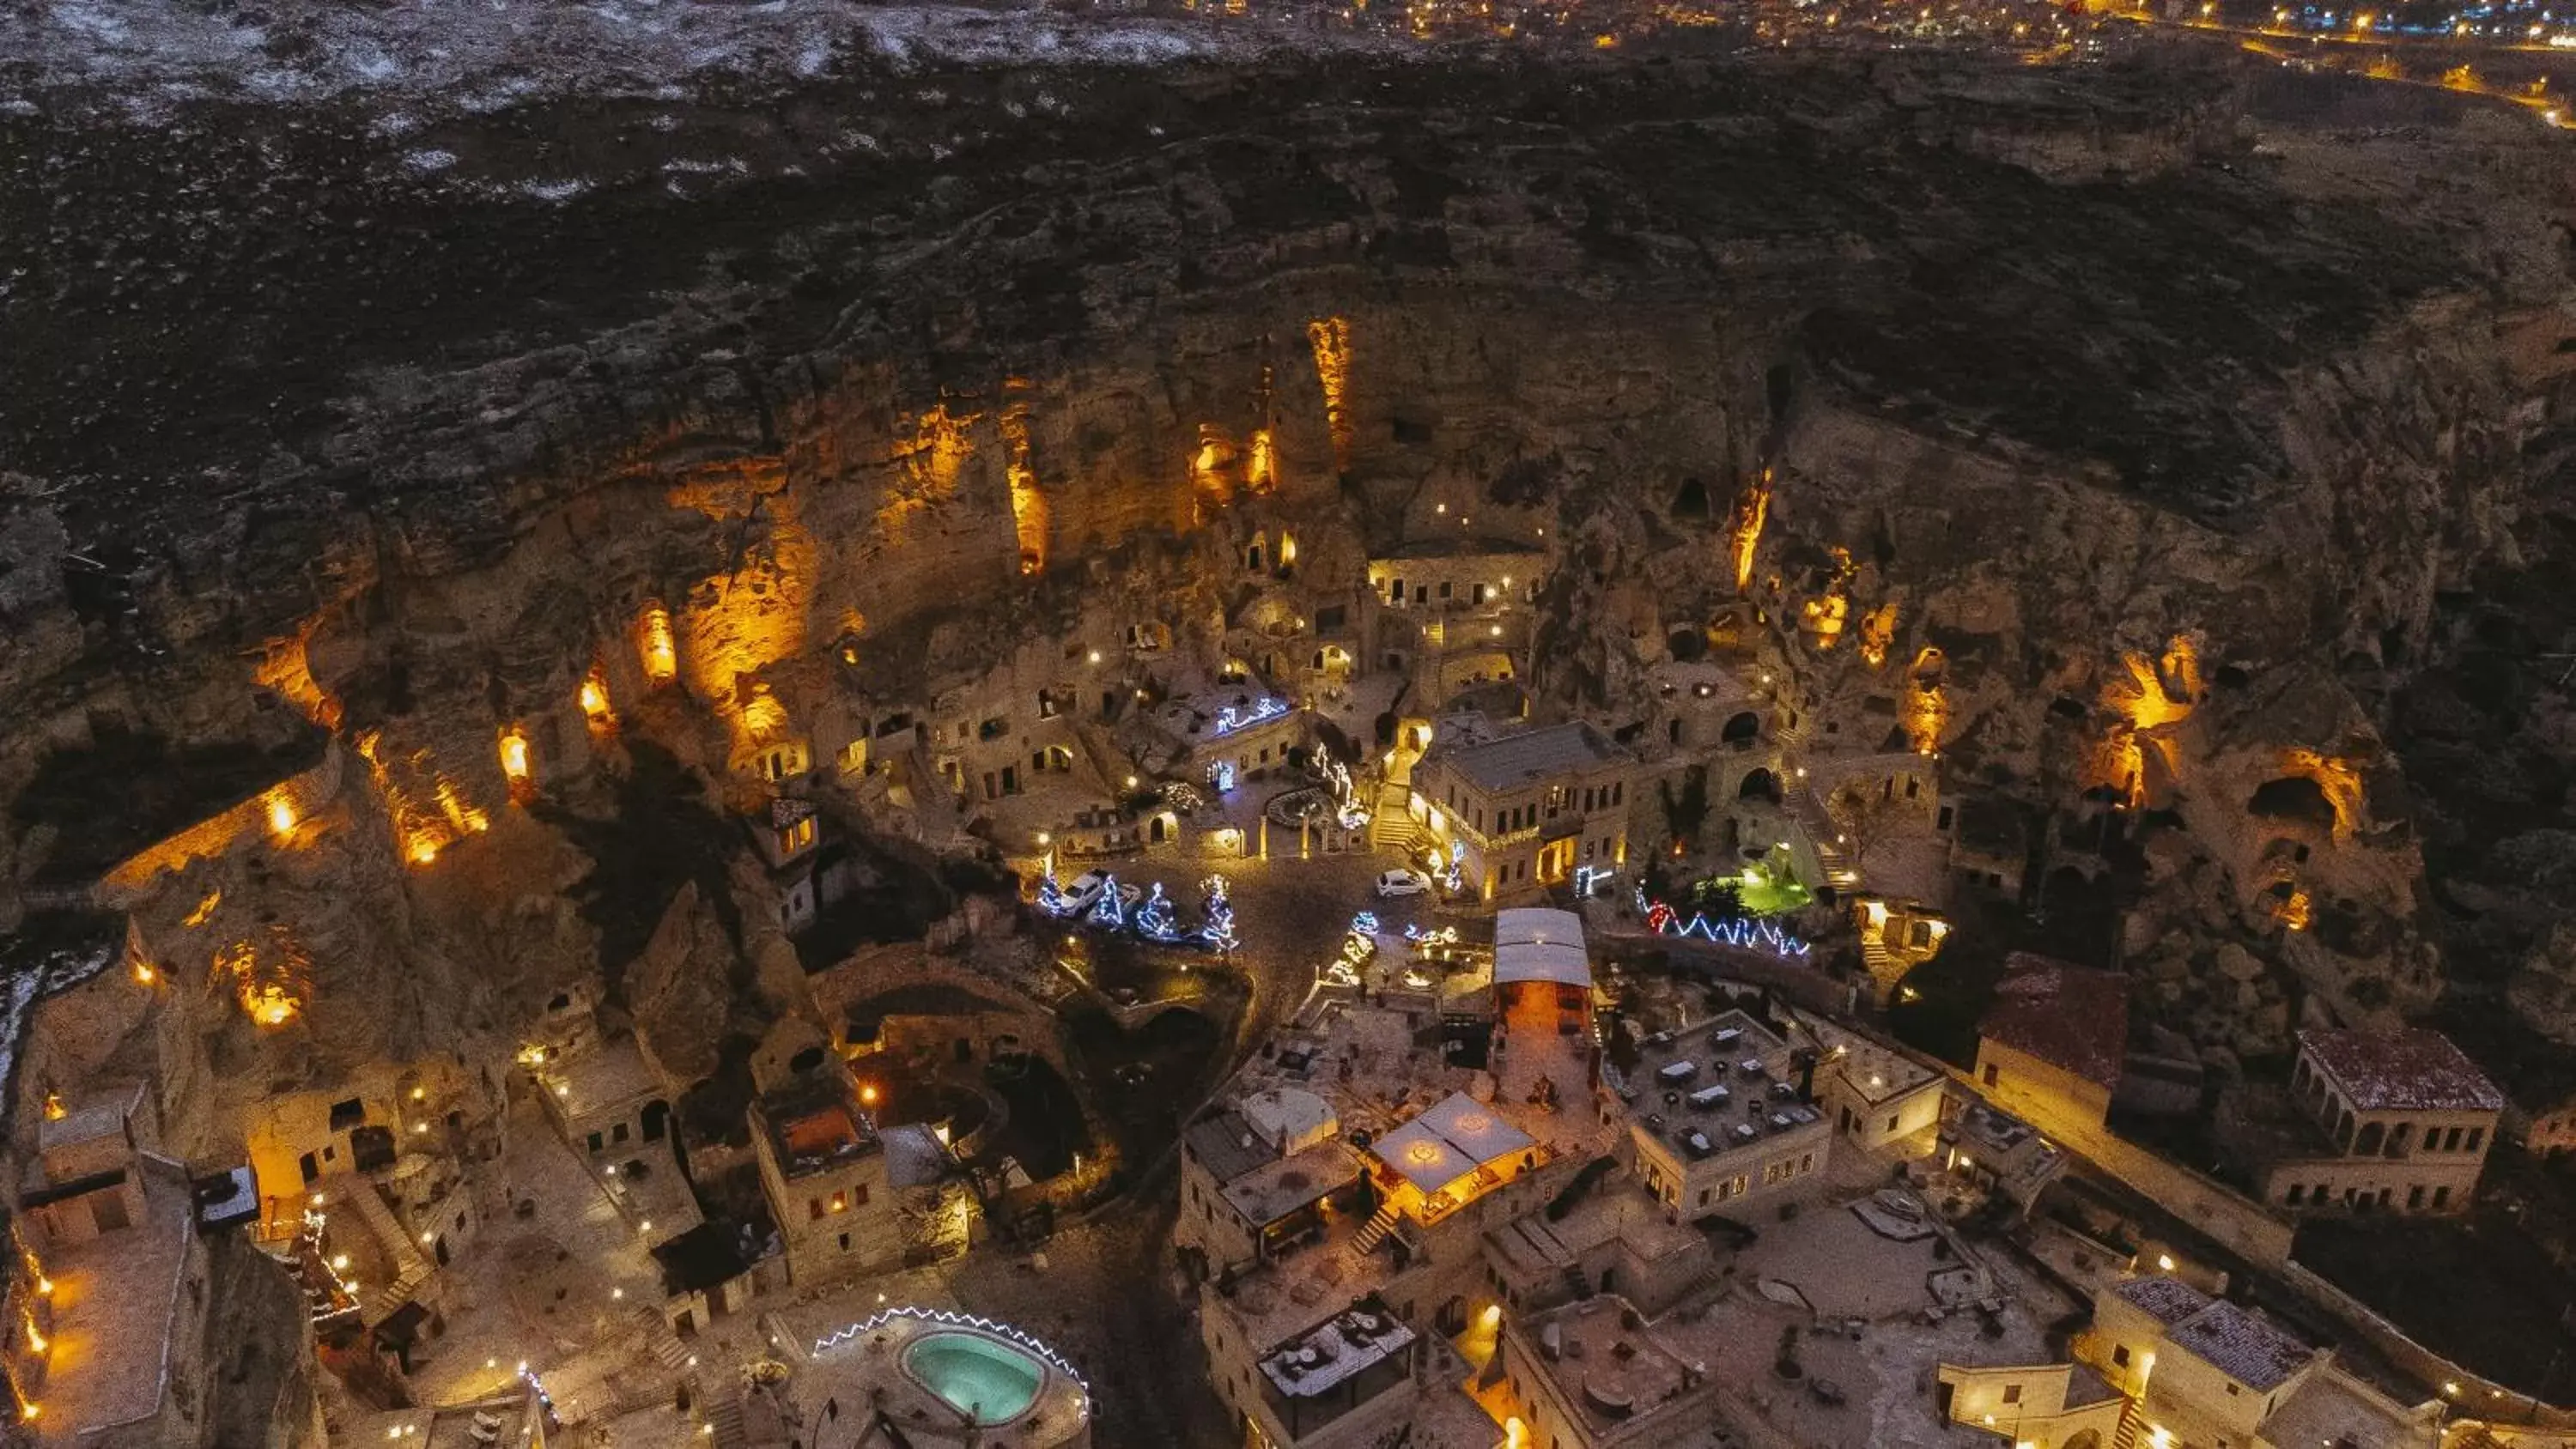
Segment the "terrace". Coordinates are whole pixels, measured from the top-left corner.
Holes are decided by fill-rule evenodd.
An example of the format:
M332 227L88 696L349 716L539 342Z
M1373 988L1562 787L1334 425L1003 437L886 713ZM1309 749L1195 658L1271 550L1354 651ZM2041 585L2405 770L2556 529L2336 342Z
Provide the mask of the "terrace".
M151 1158L136 1158L129 1169L139 1177L143 1211L131 1226L43 1253L44 1271L53 1284L53 1321L37 1429L45 1444L85 1442L104 1430L145 1420L160 1410L168 1389L169 1360L182 1309L181 1289L193 1234L194 1195L186 1178Z
M754 1108L783 1176L791 1179L825 1171L879 1150L881 1145L873 1123L861 1109L845 1074L830 1070L766 1094Z

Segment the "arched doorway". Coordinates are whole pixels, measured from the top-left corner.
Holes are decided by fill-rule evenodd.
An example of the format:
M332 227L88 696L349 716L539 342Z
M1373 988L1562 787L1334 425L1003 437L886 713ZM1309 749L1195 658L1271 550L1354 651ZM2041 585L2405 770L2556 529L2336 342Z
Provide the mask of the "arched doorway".
M1748 744L1759 738L1761 720L1758 713L1750 710L1737 713L1727 720L1721 731L1721 742L1733 745Z
M1764 801L1775 805L1780 804L1783 798L1778 778L1768 768L1756 768L1748 773L1740 783L1737 795L1739 801Z
M641 1115L643 1141L660 1141L666 1133L670 1110L667 1102L657 1099L646 1103Z

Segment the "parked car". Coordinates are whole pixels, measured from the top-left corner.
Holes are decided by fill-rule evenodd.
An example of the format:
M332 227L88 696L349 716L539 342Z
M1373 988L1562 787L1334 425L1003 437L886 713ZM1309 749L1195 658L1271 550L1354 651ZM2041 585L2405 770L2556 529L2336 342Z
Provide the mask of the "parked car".
M1432 890L1432 882L1428 876L1415 870L1399 868L1382 873L1375 884L1377 897L1390 899L1425 894Z
M1065 899L1075 911L1087 910L1096 902L1101 892L1112 878L1108 872L1097 868L1085 871L1061 888Z

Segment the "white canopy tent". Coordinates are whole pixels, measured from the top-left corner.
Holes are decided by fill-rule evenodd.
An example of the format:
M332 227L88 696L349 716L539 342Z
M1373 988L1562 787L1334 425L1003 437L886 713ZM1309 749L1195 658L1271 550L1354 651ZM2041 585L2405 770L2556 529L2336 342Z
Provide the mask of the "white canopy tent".
M1377 1158L1427 1196L1443 1190L1486 1164L1529 1149L1535 1141L1500 1117L1491 1108L1462 1093L1454 1093L1420 1115L1378 1139L1370 1149Z
M1496 916L1493 982L1497 987L1528 981L1589 988L1592 978L1580 918L1570 911L1543 908L1518 908L1499 911Z

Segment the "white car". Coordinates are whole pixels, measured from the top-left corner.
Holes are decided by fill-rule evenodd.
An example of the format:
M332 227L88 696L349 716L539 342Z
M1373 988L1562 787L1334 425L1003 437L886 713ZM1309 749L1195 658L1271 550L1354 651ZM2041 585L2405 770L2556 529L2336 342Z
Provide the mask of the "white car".
M1062 893L1074 912L1086 911L1095 905L1105 885L1114 877L1109 873L1096 868L1084 872L1062 887ZM1121 882L1119 889L1122 904L1131 906L1143 898L1143 887Z
M1430 878L1420 872L1409 869L1397 869L1382 873L1375 884L1377 897L1388 899L1406 897L1427 893L1433 888Z

